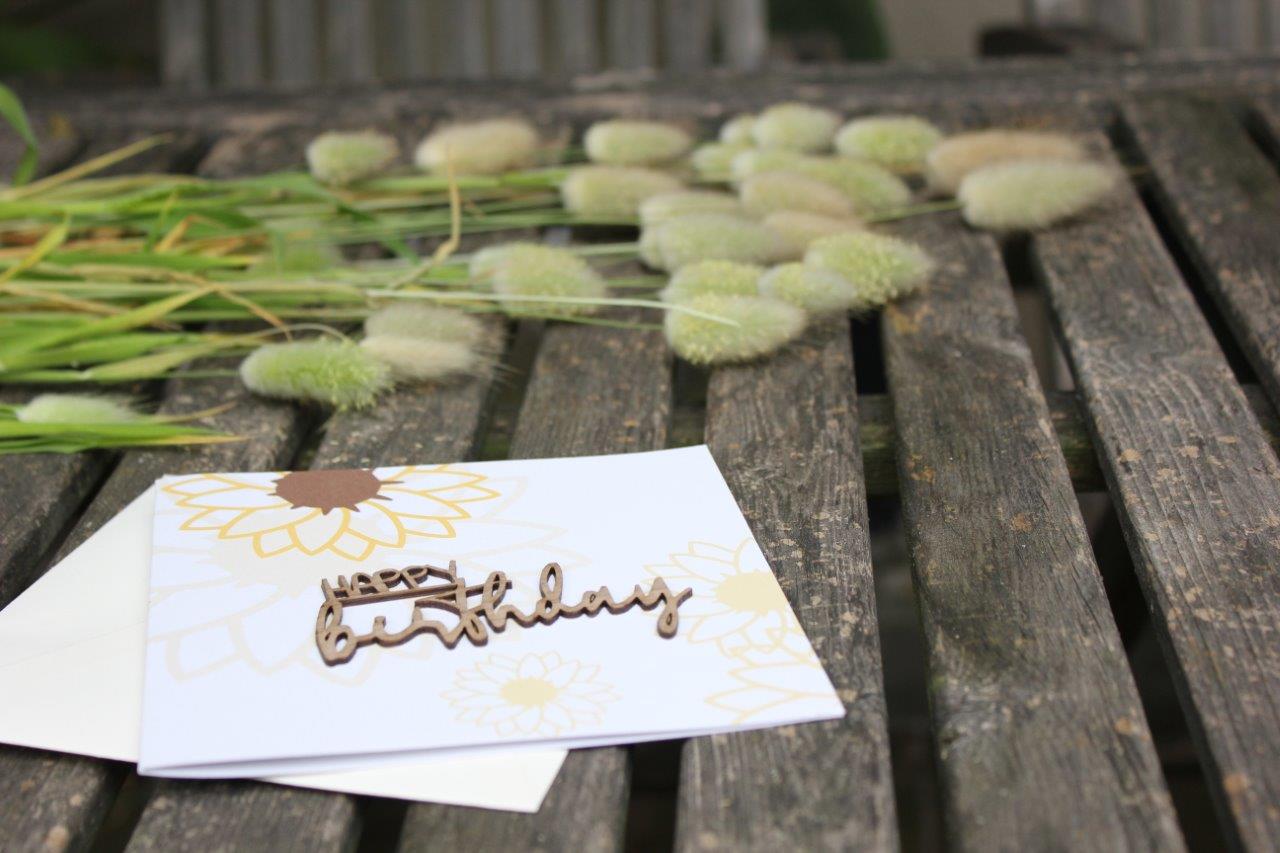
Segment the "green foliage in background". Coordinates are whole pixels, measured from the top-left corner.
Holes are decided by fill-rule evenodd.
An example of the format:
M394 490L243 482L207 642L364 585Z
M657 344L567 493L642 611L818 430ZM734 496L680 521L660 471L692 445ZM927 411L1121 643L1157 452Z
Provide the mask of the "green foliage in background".
M878 4L875 0L771 0L769 16L771 32L782 35L810 32L829 32L837 37L843 50L843 58L853 60L874 60L888 58L887 41L880 18Z

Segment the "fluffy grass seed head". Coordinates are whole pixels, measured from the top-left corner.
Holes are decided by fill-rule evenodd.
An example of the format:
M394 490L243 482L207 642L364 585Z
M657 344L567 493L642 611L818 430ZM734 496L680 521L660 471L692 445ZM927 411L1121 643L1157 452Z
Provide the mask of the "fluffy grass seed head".
M682 267L673 274L668 285L660 294L663 300L669 302L685 302L694 297L707 293L714 293L726 295L757 295L758 283L764 271L762 266L731 261L713 260L693 263Z
M864 229L865 225L855 217L836 218L800 211L779 211L765 216L762 222L765 226L782 237L791 248L790 255L796 257L802 256L812 242L822 237Z
M684 156L693 147L693 140L689 133L677 126L661 122L615 119L595 123L585 132L584 145L588 159L598 163L621 166L638 166L667 164Z
M252 392L268 397L321 403L341 409L368 407L379 394L392 386L391 368L364 348L346 341L318 339L269 344L260 347L244 359L239 370L242 381Z
M484 324L476 317L454 308L423 304L402 300L379 309L365 319L364 326L366 338L379 337L394 337L422 341L434 341L460 344L469 347L475 347L483 341L485 334Z
M499 295L526 297L544 296L598 299L606 295L607 287L604 278L587 263L568 249L550 246L527 247L495 268L491 280L493 291ZM557 316L568 316L592 313L597 306L587 303L560 302L515 299L502 301L503 310L512 315L535 314ZM541 251L526 251L530 247ZM520 262L510 262L517 256Z
M841 157L807 157L795 166L794 170L811 178L825 182L839 189L852 204L855 212L861 215L868 215L906 207L911 201L911 190L899 176L870 161Z
M688 306L734 322L738 325L729 325L671 310L664 319L664 328L668 342L677 355L695 364L708 365L746 361L772 353L797 337L804 329L807 319L803 310L786 302L759 296L704 294L689 299Z
M397 141L389 135L373 131L354 132L326 132L313 139L306 148L305 155L311 175L321 183L337 186L343 186L379 174L392 164L400 153Z
M472 255L468 267L469 278L473 281L486 282L491 280L499 268L509 264L522 264L527 260L535 263L544 255L553 248L542 244L529 242L510 242L491 245L481 248Z
M360 347L388 366L397 381L418 382L437 381L455 376L480 373L488 363L473 347L460 342L391 335L374 335L361 340Z
M1117 170L1107 165L1091 162L1026 160L989 166L969 173L961 183L957 194L965 220L976 227L994 230L1032 230L1044 228L1077 215L1101 202L1113 192L1119 183Z
M929 187L936 192L949 195L955 194L965 176L980 168L998 163L1025 160L1081 161L1088 158L1088 153L1082 141L1067 135L1047 132L992 129L951 136L941 142L930 151L926 159L926 174Z
M708 180L725 180L732 176L732 164L735 157L742 152L751 150L751 146L746 144L714 142L701 144L692 151L689 162L699 177Z
M278 273L313 273L330 269L343 263L343 258L339 249L330 243L311 240L285 239L273 245L270 252L264 255L252 268L256 271Z
M801 211L833 217L847 217L853 214L853 204L843 192L828 183L797 172L773 171L753 174L742 181L738 189L742 207L748 214L762 217L775 212L788 210Z
M804 263L816 269L831 271L841 275L853 285L858 294L853 309L868 309L882 306L889 301L917 290L932 272L933 264L927 253L918 245L895 237L866 232L857 232L824 237L811 244L805 255Z
M730 164L730 175L735 182L741 182L755 174L776 171L798 171L800 166L809 158L797 152L779 149L747 149L734 156Z
M829 110L801 103L792 103L775 104L759 114L752 128L753 139L759 147L806 152L815 152L829 150L834 136L841 122L840 116Z
M676 191L682 188L681 181L669 174L644 168L609 166L582 166L572 170L560 187L563 204L569 211L583 217L613 220L633 219L638 216L641 203L652 196Z
M431 133L421 142L415 153L415 163L422 170L442 174L447 173L450 163L455 173L461 175L477 175L496 174L529 166L534 162L539 141L537 131L528 122L518 119L491 119L482 121L447 126Z
M715 213L740 214L743 210L737 198L727 193L691 190L664 193L649 197L639 206L639 216L641 225L646 226L654 225L684 215L694 213Z
M745 146L749 147L755 145L754 134L754 129L757 117L753 114L739 114L729 119L721 126L718 136L720 142L730 145Z
M842 156L863 158L897 173L914 173L923 170L927 154L944 138L942 132L931 123L921 117L906 115L887 115L855 119L845 124L836 135L835 148Z
M822 315L845 312L858 307L861 301L858 289L844 276L834 271L794 262L777 266L764 273L759 282L759 294L795 305L814 315Z
M792 247L779 235L759 223L746 217L723 214L691 214L673 219L645 231L654 230L653 251L658 262L656 268L673 271L695 262L711 260L725 260L764 265L788 258Z
M34 424L111 424L135 422L144 419L143 415L131 408L129 398L101 395L46 393L37 396L16 411L16 418L23 423Z

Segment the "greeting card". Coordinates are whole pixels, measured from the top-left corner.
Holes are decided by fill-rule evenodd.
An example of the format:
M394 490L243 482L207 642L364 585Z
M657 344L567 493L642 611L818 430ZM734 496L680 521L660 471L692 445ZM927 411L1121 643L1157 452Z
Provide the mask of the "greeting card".
M391 756L409 758L464 749L595 745L681 737L839 717L845 712L706 447L616 456L386 467L377 469L179 476L157 483L140 767L145 772L181 776L219 776L346 768Z

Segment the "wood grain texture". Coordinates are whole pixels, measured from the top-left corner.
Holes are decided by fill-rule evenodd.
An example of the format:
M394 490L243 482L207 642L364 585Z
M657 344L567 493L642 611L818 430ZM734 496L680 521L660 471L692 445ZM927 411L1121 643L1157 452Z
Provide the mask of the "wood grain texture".
M373 0L321 0L325 15L325 80L339 85L371 82L376 78L376 68Z
M560 70L567 74L579 74L597 70L600 63L600 49L601 39L599 6L596 0L554 0L554 27L556 59Z
M712 64L712 37L715 6L706 0L666 0L662 5L663 66L673 71L687 71L705 68Z
M394 80L415 80L423 78L431 74L434 50L431 38L436 27L431 4L425 0L388 0L382 4L377 32L380 39L385 39L385 49L379 51L384 69L384 76Z
M511 458L532 458L657 450L665 445L671 408L671 360L660 333L565 325L548 328L537 357L511 444ZM621 849L629 787L627 752L620 747L573 751L537 814L487 813L479 820L475 811L426 804L410 806L400 843L403 851L466 850L611 851Z
M215 13L216 75L219 86L224 88L241 89L260 85L265 78L264 47L265 34L263 10L260 0L216 0L213 8Z
M676 848L687 851L734 850L897 849L897 837L866 506L857 431L858 413L848 326L837 322L812 333L812 341L796 345L760 364L714 370L708 390L706 440L799 620L848 711L842 720L692 739L683 746Z
M126 765L38 750L0 747L0 804L4 805L0 825L0 851L75 851L88 849L94 834L105 816L127 771Z
M536 76L542 68L542 27L541 4L536 0L493 0L492 11L494 51L494 71L498 76L510 78L527 78Z
M204 0L163 0L160 8L161 78L166 85L180 89L196 91L206 89L210 81L209 51L206 37L207 27L207 15Z
M758 69L766 62L768 51L768 10L766 0L717 0L717 16L723 55L723 64L733 70L748 71Z
M929 689L949 840L955 849L1180 849L1182 841L1139 699L1039 384L995 241L968 234L951 215L894 229L928 246L940 265L924 293L887 308L883 323L887 371L899 437L899 469L905 525L929 665Z
M300 88L317 85L320 81L320 51L321 45L319 21L315 0L268 0L270 42L270 72L272 84L282 88Z
M1271 163L1252 142L1236 118L1224 105L1185 97L1156 97L1130 100L1123 105L1123 117L1150 168L1155 195L1173 231L1192 262L1273 402L1280 401L1280 292L1275 282L1280 270L1280 182Z
M1274 849L1280 825L1280 653L1280 465L1206 323L1135 194L1126 188L1111 207L1033 238L1032 255L1047 286L1121 523L1209 783L1217 802L1224 834L1242 849ZM1188 162L1197 163L1194 147L1187 145Z
M606 0L606 40L608 48L608 65L613 68L632 70L655 67L657 50L656 39L655 9L649 0Z
M478 79L488 76L490 56L487 33L488 20L485 4L474 0L447 0L447 24L450 35L446 57L446 76L450 78Z

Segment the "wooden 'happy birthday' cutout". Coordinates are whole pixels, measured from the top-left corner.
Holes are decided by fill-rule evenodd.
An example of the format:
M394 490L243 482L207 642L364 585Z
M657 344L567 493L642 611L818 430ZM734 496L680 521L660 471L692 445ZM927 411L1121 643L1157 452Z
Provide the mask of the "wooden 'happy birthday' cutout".
M491 572L482 584L468 586L465 579L458 577L456 562L452 560L447 569L426 565L353 574L350 580L340 575L334 585L322 579L321 587L325 597L316 621L316 641L325 663L331 666L348 662L361 647L373 644L385 647L398 646L421 634L435 634L448 649L454 648L464 635L476 647L487 644L490 629L500 633L510 621L527 628L539 623L548 625L561 617L594 616L603 609L617 615L637 606L646 611L662 606L656 626L659 636L670 639L677 633L679 622L678 607L693 594L691 587L674 594L662 578L655 579L647 593L637 584L625 599L616 602L607 587L587 591L576 605L565 605L561 600L563 589L563 570L558 563L546 563L539 578L540 597L528 614L501 600L512 585L504 572ZM370 631L362 635L343 623L344 607L403 599L415 599L409 626L397 632L387 632L385 616L376 616ZM451 627L423 615L426 610L435 608L457 615L458 623ZM428 579L441 580L441 584L422 586ZM480 602L473 606L469 599L479 595Z

